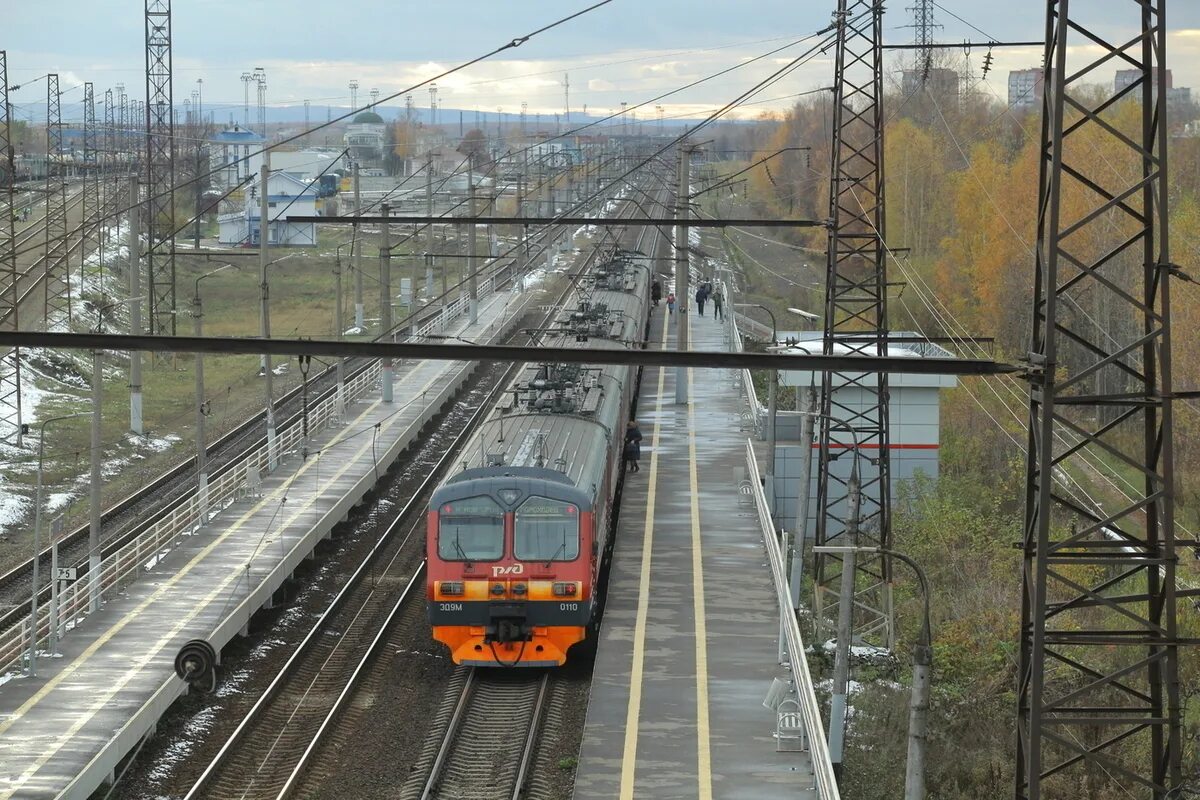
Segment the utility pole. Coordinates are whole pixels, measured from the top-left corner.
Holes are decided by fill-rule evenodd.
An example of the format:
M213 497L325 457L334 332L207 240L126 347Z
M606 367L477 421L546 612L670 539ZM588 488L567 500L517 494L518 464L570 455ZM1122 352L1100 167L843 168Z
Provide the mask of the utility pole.
M855 564L860 518L860 488L858 472L858 460L859 452L856 446L848 486L847 513L845 541L841 543L847 546L843 556L836 640L835 662L831 698L828 740L831 760L836 776L841 780L844 749L846 707L855 587Z
M141 318L140 259L140 234L141 214L139 182L135 174L130 180L129 217L127 248L129 253L128 274L128 292L130 299L130 335L141 335L143 331ZM130 349L129 379L130 397L130 431L138 436L143 435L142 354L140 350Z
M469 309L469 321L472 326L477 323L478 307L476 272L477 268L476 257L477 253L476 226L473 219L477 216L476 201L476 188L474 180L474 156L469 159L468 189L469 197L468 212L473 221L467 226L468 236L468 257L466 266L468 277Z
M801 427L800 444L801 455L797 513L793 529L795 533L792 540L792 561L789 585L793 608L799 610L801 603L800 593L803 576L804 558L804 543L807 537L807 530L811 493L811 474L814 419L817 407L815 386L811 385L803 390L796 386L797 410L801 415L800 423Z
M270 229L269 203L270 149L263 152L263 162L260 171L259 199L260 203L259 246L260 311L260 335L263 340L270 339L269 294L268 274ZM268 472L273 472L277 465L276 438L277 434L273 398L273 373L272 358L270 354L263 354L262 359L262 367L265 389L265 417L267 437L268 461Z
M358 223L354 223L352 230L352 253L353 267L355 274L355 326L360 332L365 330L365 313L363 275L361 264L361 258L362 242L359 238L359 228ZM354 194L355 216L362 215L360 188L360 169L358 161L353 163L353 188Z
M343 302L343 290L341 252L340 245L335 251L335 264L334 268L335 284L335 301L334 320L335 338L339 341L344 340L345 326L342 318ZM345 409L345 357L338 357L336 364L336 376L337 380L336 397L336 417L339 421L343 418ZM354 246L353 240L350 246Z
M689 294L690 288L689 273L690 265L688 245L689 229L687 222L689 214L690 170L690 157L695 146L683 141L679 149L676 203L676 217L678 221L675 232L675 277L678 308L677 321L677 349L681 352L689 351ZM689 399L686 367L676 367L675 400L676 404L686 404Z
M101 415L103 396L103 374L102 351L96 348L92 353L92 398L90 450L89 523L88 555L89 609L92 613L99 610L101 602L101 502L101 488L103 483L101 473ZM103 309L101 307L96 332L101 334ZM57 575L51 575L54 581L58 580Z
M197 495L198 517L201 525L206 524L208 519L208 480L206 458L207 453L205 427L204 374L204 355L198 352L195 357L195 393L194 404L195 408ZM196 280L196 293L193 298L194 336L198 338L203 336L202 316L203 312L200 291L200 280Z
M424 255L426 296L431 299L434 291L434 261L433 226L431 222L425 229L425 239L426 249ZM426 215L432 218L432 179L431 175L432 159L428 159L426 165L425 197Z
M391 208L386 202L381 205L381 214L384 218L381 228L381 242L379 254L380 264L380 333L394 340L394 335L391 330L392 326L392 309L391 274L390 270L391 254L390 225L387 219ZM389 358L381 359L382 387L382 400L386 403L393 402L393 361Z

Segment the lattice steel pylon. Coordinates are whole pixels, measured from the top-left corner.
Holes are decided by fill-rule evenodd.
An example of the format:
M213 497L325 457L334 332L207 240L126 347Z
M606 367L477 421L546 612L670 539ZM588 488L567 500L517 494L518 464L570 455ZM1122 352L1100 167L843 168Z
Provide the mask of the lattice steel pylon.
M175 157L172 80L171 0L145 0L146 83L146 179L148 195L147 245L146 258L149 293L149 317L150 333L175 335L176 331L175 251L174 232L174 187Z
M84 82L83 111L84 118L83 131L83 158L82 221L80 231L80 292L84 290L85 270L88 254L87 242L89 233L98 233L102 216L100 201L99 165L93 82Z
M115 145L116 139L113 90L109 89L105 91L104 110L104 124L102 171L105 175L111 175L114 171L116 149Z
M1031 382L1020 661L1018 679L1018 757L1015 797L1033 799L1082 795L1175 798L1182 783L1176 599L1194 590L1176 588L1169 276L1166 96L1166 0L1124 0L1099 4L1048 0L1036 266L1030 364ZM1069 458L1088 453L1117 472L1134 475L1125 492L1093 501L1066 485ZM1098 97L1093 84L1111 79L1113 65L1138 72L1138 79L1109 98ZM1112 44L1101 33L1123 23L1138 33ZM1101 306L1111 310L1103 327L1090 311Z
M7 52L0 49L0 331L18 331L18 307L19 301L15 220L15 151L12 141L12 112L8 98ZM21 445L23 435L21 398L20 355L18 347L0 350L0 441Z
M884 233L883 97L882 76L882 0L839 0L837 18L827 278L825 302L824 352L886 356L888 335ZM884 373L824 373L822 377L816 542L821 545L848 545L846 533L852 470L850 462L856 462L860 492L858 545L890 546L890 483L888 381ZM861 555L855 559L854 628L858 638L890 648L893 644L893 610L890 563L882 557ZM832 555L816 555L814 615L823 637L836 630L843 558Z
M65 170L61 114L61 98L58 74L49 74L47 78L47 131L44 238L45 242L43 268L44 308L43 320L47 329L65 320L69 325L71 318L71 292L70 273L67 257L69 251Z

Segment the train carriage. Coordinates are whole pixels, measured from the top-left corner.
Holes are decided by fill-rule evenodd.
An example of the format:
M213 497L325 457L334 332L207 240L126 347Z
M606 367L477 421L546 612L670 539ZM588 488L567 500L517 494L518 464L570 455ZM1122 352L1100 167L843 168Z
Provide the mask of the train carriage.
M448 645L455 663L478 666L548 667L564 664L571 646L585 639L594 620L597 581L607 552L613 495L621 466L624 433L635 388L637 369L617 365L527 364L465 447L460 470L433 492L427 516L427 603L434 638ZM645 339L649 310L650 261L639 253L609 249L581 279L573 306L561 313L539 341L547 346L601 349L641 347Z

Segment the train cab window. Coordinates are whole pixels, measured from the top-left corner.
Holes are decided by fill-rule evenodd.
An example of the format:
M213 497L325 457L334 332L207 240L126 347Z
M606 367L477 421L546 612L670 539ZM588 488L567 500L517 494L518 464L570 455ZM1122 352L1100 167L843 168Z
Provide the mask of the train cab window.
M441 559L448 561L492 561L501 558L504 550L504 511L491 497L477 496L448 502L439 509L438 540L438 552Z
M578 506L570 503L532 495L515 511L514 546L514 555L517 559L531 561L574 561L579 555L580 531Z

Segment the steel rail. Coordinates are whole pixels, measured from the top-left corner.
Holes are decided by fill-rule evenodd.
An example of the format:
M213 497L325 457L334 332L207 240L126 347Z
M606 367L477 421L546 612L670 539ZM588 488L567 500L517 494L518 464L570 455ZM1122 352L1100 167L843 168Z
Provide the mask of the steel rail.
M521 800L531 767L544 707L547 700L550 672L543 674L534 707L529 731L527 735L514 786L511 796L511 800Z
M475 690L477 679L477 669L471 666L468 673L458 700L435 759L421 795L421 800L430 800L434 797L437 790L437 785L458 731L465 716L466 709Z

